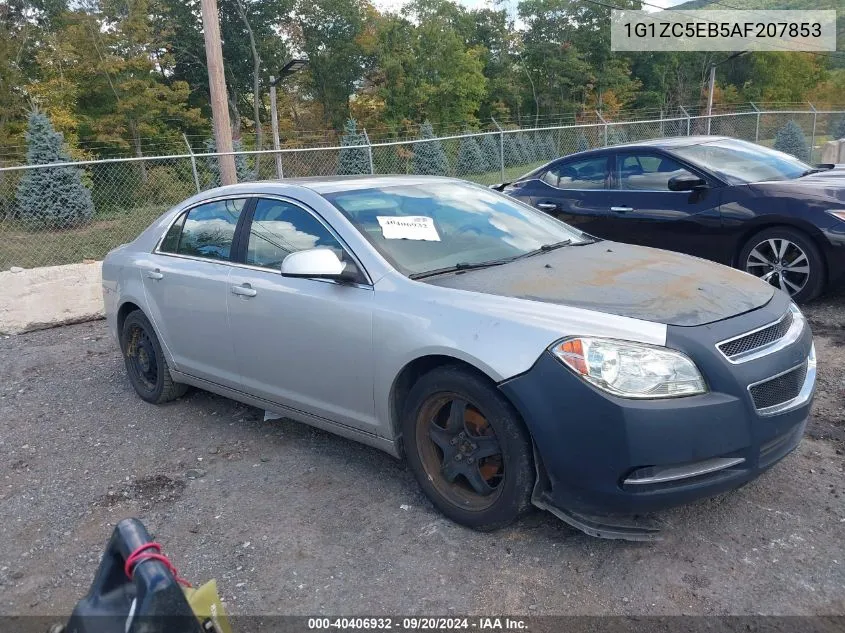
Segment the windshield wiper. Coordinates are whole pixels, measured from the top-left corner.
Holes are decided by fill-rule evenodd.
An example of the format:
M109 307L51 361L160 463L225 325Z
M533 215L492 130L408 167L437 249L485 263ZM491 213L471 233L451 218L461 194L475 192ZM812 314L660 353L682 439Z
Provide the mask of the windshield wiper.
M827 171L833 168L833 165L826 165L822 166L813 167L804 171L798 178L821 172Z
M567 239L556 243L543 245L537 249L515 256L483 262L475 263L460 262L452 266L411 274L408 278L416 280L436 275L486 268L501 265L538 254L550 251L571 244L571 240Z

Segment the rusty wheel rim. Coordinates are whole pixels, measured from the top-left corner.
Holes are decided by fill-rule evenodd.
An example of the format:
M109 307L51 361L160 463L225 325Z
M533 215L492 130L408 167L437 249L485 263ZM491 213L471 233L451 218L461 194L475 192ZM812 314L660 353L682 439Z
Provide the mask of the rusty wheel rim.
M451 393L442 393L431 396L420 409L416 425L416 443L422 465L429 479L443 498L459 507L475 511L485 510L493 505L500 496L505 475L502 451L494 430L479 407L462 395Z

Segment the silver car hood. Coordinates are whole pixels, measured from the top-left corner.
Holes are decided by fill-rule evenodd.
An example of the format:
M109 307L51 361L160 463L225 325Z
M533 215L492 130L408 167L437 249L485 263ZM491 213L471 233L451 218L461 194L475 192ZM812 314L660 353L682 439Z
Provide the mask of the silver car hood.
M698 258L662 250L606 241L566 247L503 265L420 280L437 286L564 305L669 325L696 326L717 321L759 308L771 300L775 291L773 287L744 272Z

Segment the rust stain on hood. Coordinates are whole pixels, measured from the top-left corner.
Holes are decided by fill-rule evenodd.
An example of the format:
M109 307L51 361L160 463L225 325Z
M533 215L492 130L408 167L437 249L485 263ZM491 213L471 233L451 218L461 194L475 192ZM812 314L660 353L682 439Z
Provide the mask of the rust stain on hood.
M774 288L750 275L712 262L673 252L606 241L593 244L565 247L500 266L437 277L425 281L433 285L565 305L671 325L696 326L728 318L764 306L774 295Z

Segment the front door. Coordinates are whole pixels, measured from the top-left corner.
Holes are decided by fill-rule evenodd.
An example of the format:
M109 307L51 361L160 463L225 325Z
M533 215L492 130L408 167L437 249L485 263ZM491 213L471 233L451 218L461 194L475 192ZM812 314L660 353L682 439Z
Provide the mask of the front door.
M246 203L246 199L226 199L202 204L182 214L171 227L156 252L152 253L141 272L151 319L174 362L174 369L200 378L227 385L236 385L239 377L233 358L227 313L228 280L231 269L229 262L236 227Z
M373 377L372 286L316 279L281 277L282 260L292 252L315 247L330 248L345 257L343 246L326 225L309 210L292 202L270 198L259 199L252 215L243 261L249 268L236 266L229 278L228 307L235 350L245 391L286 406L373 433L378 430L373 397Z
M716 187L693 191L671 191L668 186L669 179L677 175L693 175L686 168L671 157L642 150L618 152L615 163L614 192L609 207L610 213L606 221L607 238L618 241L666 249L713 259L716 255L724 231L719 210L721 190Z

